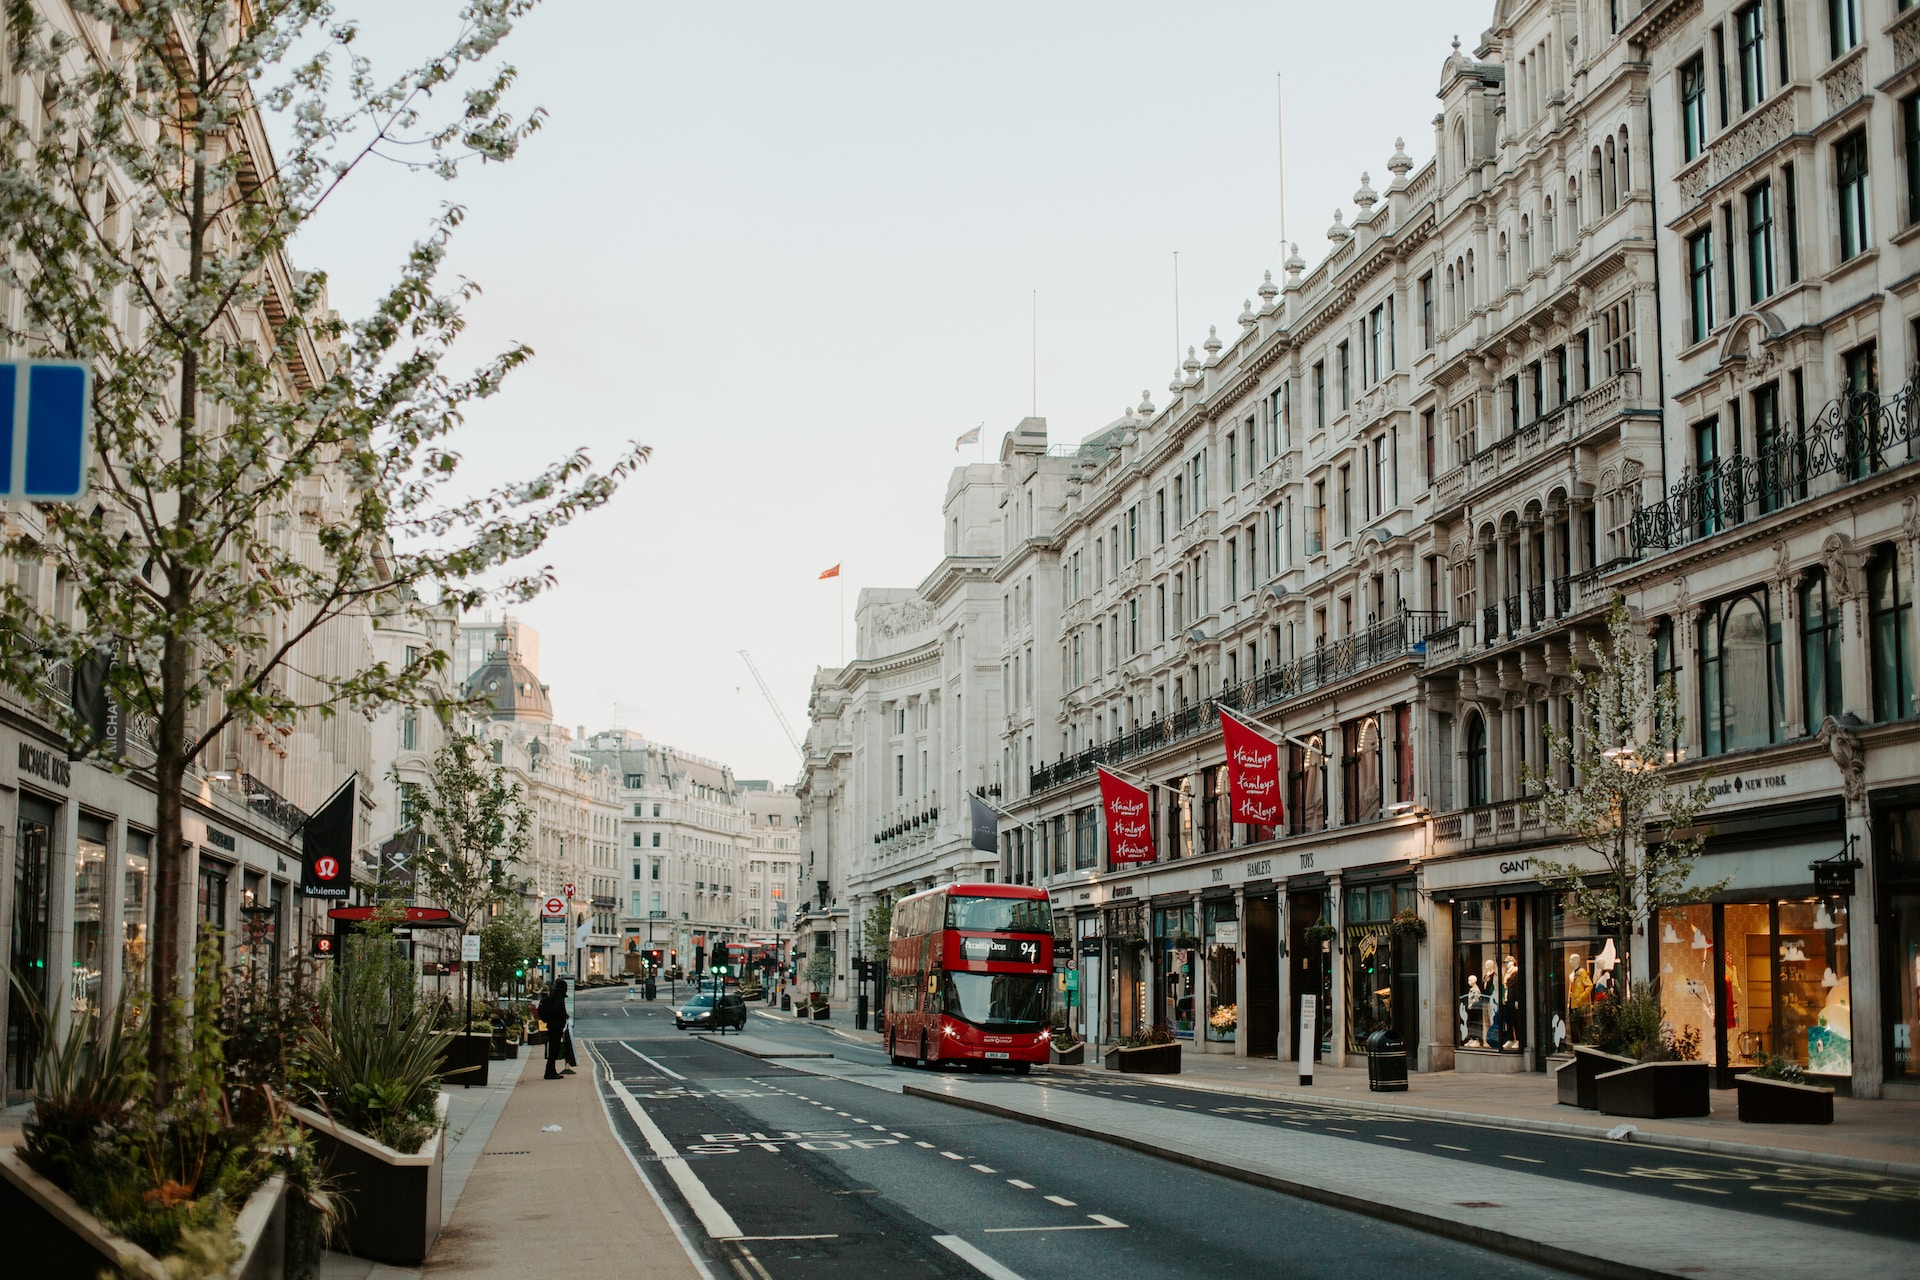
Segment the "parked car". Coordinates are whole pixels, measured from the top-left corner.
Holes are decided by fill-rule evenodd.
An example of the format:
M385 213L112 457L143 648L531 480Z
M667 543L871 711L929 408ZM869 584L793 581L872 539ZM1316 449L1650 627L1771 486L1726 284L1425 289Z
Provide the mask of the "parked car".
M736 990L716 994L695 995L676 1011L675 1020L677 1030L691 1028L723 1032L730 1027L737 1032L744 1030L747 1014L745 1002Z

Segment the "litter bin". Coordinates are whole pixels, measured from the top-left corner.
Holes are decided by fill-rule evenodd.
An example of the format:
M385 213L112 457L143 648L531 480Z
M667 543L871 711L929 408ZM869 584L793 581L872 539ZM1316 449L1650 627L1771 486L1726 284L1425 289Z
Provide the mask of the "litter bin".
M1369 1091L1405 1091L1408 1087L1407 1053L1404 1040L1391 1030L1383 1029L1371 1033L1366 1039Z

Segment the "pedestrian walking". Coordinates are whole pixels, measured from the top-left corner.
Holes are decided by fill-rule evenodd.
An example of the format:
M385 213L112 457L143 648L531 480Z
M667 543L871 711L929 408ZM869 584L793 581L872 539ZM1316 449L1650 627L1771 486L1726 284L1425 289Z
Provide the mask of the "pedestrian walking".
M537 1014L547 1027L545 1079L560 1079L559 1063L565 1058L568 1015L566 995L567 989L566 978L556 980L539 1005Z

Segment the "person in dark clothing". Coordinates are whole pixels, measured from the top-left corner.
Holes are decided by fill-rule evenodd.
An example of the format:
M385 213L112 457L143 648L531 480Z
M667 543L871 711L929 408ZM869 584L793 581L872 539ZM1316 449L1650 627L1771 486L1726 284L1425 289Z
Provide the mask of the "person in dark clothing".
M537 1014L547 1027L545 1079L562 1079L558 1066L565 1056L565 1036L567 1021L566 996L566 979L562 978L554 982L538 1007Z

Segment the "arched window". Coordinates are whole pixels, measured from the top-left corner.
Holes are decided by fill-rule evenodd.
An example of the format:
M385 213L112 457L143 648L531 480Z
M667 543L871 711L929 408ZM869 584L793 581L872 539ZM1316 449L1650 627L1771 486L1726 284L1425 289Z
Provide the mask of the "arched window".
M1621 197L1629 197L1634 189L1634 178L1630 157L1630 133L1627 127L1622 126L1618 134L1619 148L1619 169L1621 181Z
M1468 807L1480 807L1489 803L1488 734L1484 717L1476 710L1468 715L1465 756Z
M1604 143L1603 198L1603 205L1606 212L1611 212L1618 207L1618 180L1616 148L1613 140L1610 136Z
M1519 266L1522 276L1528 274L1533 267L1532 252L1532 233L1530 217L1523 215L1520 222L1518 249L1519 249Z
M1593 197L1589 207L1589 218L1597 222L1607 211L1602 154L1600 147L1591 148L1587 178L1587 193Z
M1456 124L1456 152L1459 175L1464 176L1469 166L1469 161L1466 124L1462 121Z
M1469 309L1478 304L1474 258L1473 251L1469 250L1466 256L1466 298Z
M1542 229L1544 253L1549 260L1557 251L1554 202L1552 196L1547 196L1544 201L1542 223Z
M1577 239L1578 234L1583 225L1580 198L1580 186L1577 178L1570 176L1568 180L1567 193L1567 210L1569 217L1569 235L1570 241Z
M1496 288L1503 293L1510 285L1512 280L1509 244L1507 234L1501 232L1498 242Z
M1459 310L1454 267L1450 263L1445 270L1445 290L1446 312L1449 328L1459 323Z
M1779 672L1780 644L1778 627L1769 623L1766 596L1757 590L1712 607L1700 619L1699 653L1700 693L1703 754L1712 755L1760 747L1779 740L1781 731Z

